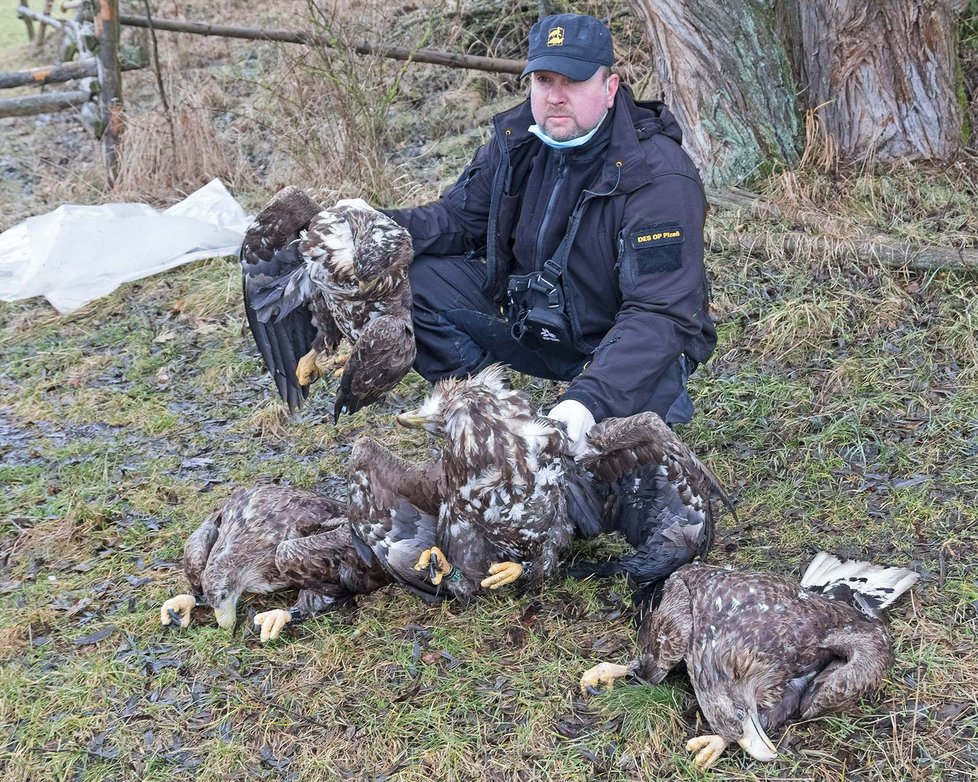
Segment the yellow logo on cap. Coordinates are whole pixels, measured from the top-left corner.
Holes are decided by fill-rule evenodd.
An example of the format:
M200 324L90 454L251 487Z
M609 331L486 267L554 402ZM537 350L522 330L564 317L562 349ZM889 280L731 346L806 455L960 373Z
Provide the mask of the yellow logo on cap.
M564 28L560 27L556 27L549 30L547 44L549 46L562 46L564 42Z

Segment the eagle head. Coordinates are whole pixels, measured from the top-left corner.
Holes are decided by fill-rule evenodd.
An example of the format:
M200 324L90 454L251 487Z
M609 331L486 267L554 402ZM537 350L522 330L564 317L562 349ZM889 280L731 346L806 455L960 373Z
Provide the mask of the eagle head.
M447 378L438 382L430 395L417 410L396 416L401 425L424 429L436 435L443 436L454 442L459 442L479 436L479 432L494 425L534 415L525 395L508 387L503 365L494 364L475 375L461 378Z
M773 680L774 668L747 652L730 661L704 673L710 680L703 689L702 698L698 692L697 699L704 714L715 732L729 742L738 744L755 759L762 761L772 761L777 755L776 748L767 735L758 707L770 708L778 700L774 695L779 689Z
M219 626L226 629L232 629L236 623L236 612L237 604L243 589L238 582L237 573L234 568L223 568L210 563L202 581L204 596L208 604L213 608L216 620Z

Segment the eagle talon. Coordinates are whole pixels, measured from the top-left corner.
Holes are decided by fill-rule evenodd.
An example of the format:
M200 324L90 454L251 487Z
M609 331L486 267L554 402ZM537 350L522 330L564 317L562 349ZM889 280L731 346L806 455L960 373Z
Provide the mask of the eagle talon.
M339 378L343 375L345 368L351 357L351 353L336 354L320 368L323 372L330 371L334 378Z
M691 738L687 743L686 750L697 753L693 760L694 765L701 770L708 768L716 762L728 745L727 741L718 735L706 735Z
M632 674L632 670L629 666L610 663L601 663L586 671L581 677L580 686L582 694L589 694L594 695L600 693L604 689L612 689L616 679Z
M432 547L423 551L414 567L415 571L427 571L428 578L433 585L439 585L443 578L451 574L453 567L448 561L441 549L437 547Z
M260 641L263 643L277 638L284 626L292 621L292 617L289 611L282 609L274 609L269 611L259 613L255 615L254 622L260 629Z
M296 368L295 373L298 384L303 387L311 385L315 381L322 375L317 364L317 351L313 348L299 359Z
M488 570L490 575L481 581L481 588L496 589L502 586L509 584L517 580L523 574L523 568L521 564L509 561L510 562L493 563Z
M181 594L166 600L162 605L160 611L160 621L163 626L170 626L174 621L177 627L184 628L189 626L191 622L191 614L197 602L193 595Z

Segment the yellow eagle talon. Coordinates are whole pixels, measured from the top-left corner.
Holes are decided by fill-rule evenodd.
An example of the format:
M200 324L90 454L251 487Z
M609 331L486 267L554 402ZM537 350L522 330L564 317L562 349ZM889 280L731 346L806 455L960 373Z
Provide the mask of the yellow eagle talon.
M182 627L186 627L190 625L192 611L196 605L196 600L192 595L182 594L166 600L162 605L160 611L160 620L162 625L169 626L174 619L178 619L178 626Z
M502 586L509 584L517 580L523 574L523 568L521 564L514 562L502 562L491 565L489 569L489 576L481 581L482 588L497 589Z
M449 575L454 567L448 562L447 558L440 548L436 547L432 547L423 551L414 567L416 571L428 571L429 579L433 585L439 585L445 576Z
M708 768L716 762L727 747L728 742L718 735L704 735L691 738L687 743L686 749L691 752L697 752L692 763L700 770Z
M580 682L581 693L585 695L599 687L604 687L611 690L616 679L629 675L631 671L630 666L610 663L601 663L586 671L582 676Z
M254 622L260 629L260 642L265 642L276 639L284 626L292 621L291 613L283 609L275 609L268 611L259 613L255 615Z
M315 349L311 349L309 352L300 358L297 364L295 372L296 378L300 386L309 386L322 375L317 364L317 353Z

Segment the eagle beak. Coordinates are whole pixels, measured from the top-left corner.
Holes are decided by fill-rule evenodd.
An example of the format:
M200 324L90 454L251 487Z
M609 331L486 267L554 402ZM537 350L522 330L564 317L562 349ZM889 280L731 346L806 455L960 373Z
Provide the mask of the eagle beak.
M218 624L221 628L228 629L233 629L236 623L236 609L234 605L229 606L224 605L214 607L214 613Z
M751 708L743 723L743 734L737 743L750 755L755 759L764 762L774 760L777 756L777 750L760 725L756 709Z
M406 412L396 416L397 423L408 428L423 428L427 422L427 419L416 412Z

